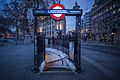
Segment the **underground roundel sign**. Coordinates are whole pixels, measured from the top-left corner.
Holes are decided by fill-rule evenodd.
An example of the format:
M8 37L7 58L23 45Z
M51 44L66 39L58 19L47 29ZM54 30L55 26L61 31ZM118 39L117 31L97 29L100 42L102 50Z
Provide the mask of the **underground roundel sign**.
M57 13L60 13L61 10L65 8L64 7L62 4L56 4L52 5L50 9L51 9L51 13L53 12L57 12L56 13L56 14L50 14L51 17L56 20L60 20L64 18L65 14L58 14ZM59 9L60 9L60 10L59 11Z

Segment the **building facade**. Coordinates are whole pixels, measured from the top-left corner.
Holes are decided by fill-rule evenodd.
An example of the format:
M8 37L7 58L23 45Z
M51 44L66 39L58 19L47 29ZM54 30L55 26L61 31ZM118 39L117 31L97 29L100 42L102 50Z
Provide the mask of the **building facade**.
M40 16L39 23L38 22L39 26L39 30L38 28L39 32L43 32L45 34L46 38L58 37L61 36L66 35L66 18L65 17L60 21L56 21L53 19L51 18L53 17L47 16ZM45 1L50 4L46 6L48 7L46 8L50 9L50 8L53 4L58 3L60 4L60 0L56 0L48 2L47 0Z
M87 37L87 39L90 39L91 37L91 20L90 11L85 13L81 22L82 23L82 27L81 31L82 29L81 33L82 31L82 37L84 37L82 38Z
M59 36L58 32L60 29L61 33L60 36L61 34L61 36L66 34L66 21L65 17L64 19L60 21L56 21L54 20L49 16L50 17L45 17L42 23L40 28L42 28L42 32L44 33L47 38L58 37Z
M91 10L91 26L92 34L93 34L92 38L99 41L103 41L107 42L105 41L109 42L113 39L115 40L113 41L120 42L120 0L95 0L95 2L92 9ZM113 33L114 30L114 35Z

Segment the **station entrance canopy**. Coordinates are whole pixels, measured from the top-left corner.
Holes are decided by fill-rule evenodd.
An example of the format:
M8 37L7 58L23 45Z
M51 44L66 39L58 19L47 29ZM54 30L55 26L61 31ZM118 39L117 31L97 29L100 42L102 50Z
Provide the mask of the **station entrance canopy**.
M50 14L65 14L65 16L82 16L82 10L81 9L77 10L71 9L40 9L38 10L33 10L33 15L36 16L50 16Z
M73 7L75 9L65 9L63 5L61 4L54 4L53 7L52 5L50 9L34 9L33 12L34 17L35 15L34 27L35 25L34 30L34 57L35 55L34 64L35 70L38 69L39 63L42 64L42 63L44 59L43 57L45 56L41 57L41 58L39 62L35 61L37 60L39 55L39 51L36 49L41 49L42 52L46 52L45 51L45 45L41 46L41 48L38 48L36 45L36 44L38 41L36 39L36 35L37 37L36 32L37 32L36 30L38 26L38 18L36 17L41 16L51 16L54 20L58 21L61 20L66 16L76 16L76 30L74 44L74 54L75 52L74 56L74 60L76 68L77 68L76 71L78 70L79 72L81 69L81 59L80 55L81 57L80 44L80 33L79 35L80 27L79 29L81 22L81 18L83 11L77 4L76 2L75 8ZM44 38L38 38L42 40ZM45 55L42 53L41 53L41 54ZM45 44L45 39L44 42ZM41 41L40 43L42 43ZM42 48L43 46L44 48ZM36 52L37 50L37 54Z
M33 15L36 16L50 16L55 20L60 20L64 18L66 16L82 16L82 9L65 9L65 7L61 4L55 4L51 6L50 9L45 9L33 10Z

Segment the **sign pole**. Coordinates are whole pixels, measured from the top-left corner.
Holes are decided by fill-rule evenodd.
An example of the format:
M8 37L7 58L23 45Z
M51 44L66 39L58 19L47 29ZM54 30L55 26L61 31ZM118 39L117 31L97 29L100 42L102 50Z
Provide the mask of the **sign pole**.
M38 70L39 68L38 64L37 51L37 44L36 46L37 40L36 41L37 36L37 34L36 36L37 32L36 30L38 23L38 19L36 15L34 18L35 19L34 22L34 71L36 72L40 71Z

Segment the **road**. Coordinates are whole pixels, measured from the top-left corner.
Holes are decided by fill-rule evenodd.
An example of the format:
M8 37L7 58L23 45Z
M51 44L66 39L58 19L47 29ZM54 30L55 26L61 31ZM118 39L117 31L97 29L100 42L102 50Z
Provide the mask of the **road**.
M82 42L81 49L82 55L82 59L83 61L81 62L86 61L102 72L102 73L106 75L106 77L107 78L109 78L109 80L120 80L120 49L111 47L110 46L95 44L93 44ZM104 78L105 76L102 76L102 78ZM104 80L105 80L105 79L101 79Z
M56 72L52 73L45 73L35 74L31 71L33 67L33 45L22 45L24 44L16 45L10 45L0 46L0 80L68 80L66 79L73 80L120 80L120 55L119 50L118 48L114 48L107 46L96 44L92 44L88 42L82 42L81 49L81 58L82 72L80 73L66 72L68 71L61 73Z
M99 45L94 45L84 44L83 43L82 48L95 51L100 52L106 54L115 56L119 56L120 58L120 48L116 48L108 46L101 45L103 46Z

